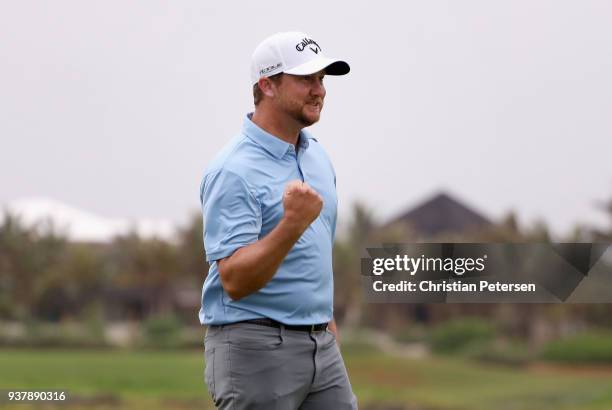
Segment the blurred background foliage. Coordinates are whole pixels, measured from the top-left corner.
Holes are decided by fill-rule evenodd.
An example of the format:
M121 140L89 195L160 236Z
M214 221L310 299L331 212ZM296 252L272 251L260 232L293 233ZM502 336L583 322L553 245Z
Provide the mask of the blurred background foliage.
M17 216L6 213L0 228L0 344L42 346L142 346L167 348L198 345L203 334L197 319L202 283L208 270L203 247L203 221L200 213L194 213L186 224L178 229L174 241L141 237L133 231L108 243L72 243L47 220L33 226L25 226ZM561 356L554 352L582 344L600 360L612 360L612 346L608 357L594 346L593 339L606 339L598 333L592 337L587 333L612 327L612 310L605 304L582 305L493 304L470 305L368 304L364 302L361 288L360 259L366 255L366 247L395 242L548 242L551 238L545 223L540 221L531 226L521 226L515 213L509 213L499 221L490 221L460 202L442 193L384 224L376 220L374 211L362 203L354 204L350 220L339 233L334 246L335 302L336 319L347 334L358 334L360 330L372 330L385 335L394 343L401 345L421 345L434 354L460 354L492 360L507 355L510 362L538 356L552 360ZM610 217L610 226L597 228L577 226L563 241L610 241L612 237L612 207L611 202L602 204L600 209Z
M361 202L354 205L350 220L340 229L334 245L335 315L341 330L342 349L359 399L372 409L459 408L492 408L511 393L486 386L488 401L468 394L470 386L459 388L455 379L446 384L443 374L454 374L459 379L477 379L503 385L506 381L515 391L511 403L535 403L533 408L602 409L612 404L612 371L605 370L612 365L612 307L605 304L366 304L361 289L360 258L368 256L365 248L383 243L448 242L550 242L552 237L544 221L523 227L514 213L492 222L445 195L440 195L384 224L377 221L374 211ZM203 367L203 339L205 330L198 321L202 284L208 270L203 247L203 222L200 213L194 213L172 241L155 238L144 238L133 232L104 243L71 242L48 221L27 227L18 216L6 213L0 228L0 360L6 365L0 373L0 387L23 382L38 386L30 372L18 370L36 353L53 349L65 364L77 352L134 352L120 360L150 369L133 376L146 381L145 373L161 383L160 375L175 363L183 363L189 357ZM596 403L587 405L558 405L544 397L561 394L559 386L578 385L578 374L559 379L539 376L540 372L558 372L558 366L603 366L603 373L588 373L592 380L584 382L582 390L566 389L568 403ZM596 227L577 226L565 237L554 239L558 242L612 242L612 201L600 207L610 218L610 226ZM136 379L105 387L102 373L84 371L82 392L100 391L123 397L125 386L139 386ZM128 377L131 371L101 353L83 353L81 363L109 361L108 378ZM211 408L209 401L170 403L146 402L149 408ZM201 396L202 382L197 379L189 393L168 391L168 396ZM41 371L54 372L51 356L32 365ZM79 387L79 380L61 378L78 371L77 363L71 371L63 368L60 379ZM412 380L423 384L414 394L403 388ZM163 383L168 387L181 378L181 369L173 369L174 379ZM162 359L172 352L184 352L184 356ZM136 357L154 351L155 358ZM139 409L144 401L126 407ZM155 369L147 367L149 362L162 366ZM377 407L379 403L394 403L389 407ZM452 407L458 399L464 407ZM433 374L441 383L429 381ZM126 392L141 398L141 392Z

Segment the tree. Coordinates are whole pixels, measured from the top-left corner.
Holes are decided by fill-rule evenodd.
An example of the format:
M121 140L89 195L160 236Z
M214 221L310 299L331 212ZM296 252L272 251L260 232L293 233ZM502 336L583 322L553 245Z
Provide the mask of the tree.
M6 212L0 230L0 317L13 319L30 317L41 289L41 281L59 262L66 247L67 242L65 238L57 233L52 223L47 221L29 227L25 226L17 216Z
M201 212L193 213L187 225L179 229L178 237L179 241L178 246L178 250L181 274L186 277L194 279L201 284L201 282L208 272L208 265L206 262L206 258L203 241L203 218Z
M143 239L133 232L127 235L118 237L113 241L109 255L109 261L111 276L111 283L118 288L132 289L142 294L146 294L150 305L145 308L156 313L165 313L171 309L172 291L172 286L179 275L180 267L176 246L172 244L157 238L149 239Z
M350 328L355 327L361 322L362 312L361 265L361 258L369 256L364 252L376 226L372 212L363 203L354 203L353 210L348 232L348 238L336 242L334 246L334 253L335 293L336 303L344 312L343 325Z

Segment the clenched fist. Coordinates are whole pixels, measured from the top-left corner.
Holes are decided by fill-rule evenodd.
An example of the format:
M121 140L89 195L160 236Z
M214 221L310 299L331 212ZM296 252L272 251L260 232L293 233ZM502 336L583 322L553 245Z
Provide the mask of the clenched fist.
M283 196L284 216L283 218L302 232L317 218L321 211L323 204L323 200L321 196L305 182L297 180L287 183Z

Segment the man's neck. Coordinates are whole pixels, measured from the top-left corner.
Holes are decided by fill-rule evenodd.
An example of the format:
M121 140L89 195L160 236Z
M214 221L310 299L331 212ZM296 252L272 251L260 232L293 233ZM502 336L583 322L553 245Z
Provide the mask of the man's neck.
M251 119L255 124L270 134L280 139L297 147L300 131L302 127L296 123L293 119L285 118L285 115L275 113L272 115L264 110L256 109Z

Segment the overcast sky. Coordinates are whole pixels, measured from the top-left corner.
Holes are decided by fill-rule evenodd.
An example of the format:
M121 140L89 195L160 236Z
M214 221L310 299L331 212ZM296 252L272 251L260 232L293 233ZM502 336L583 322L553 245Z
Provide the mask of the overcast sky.
M342 222L347 220L351 202L360 198L372 207L382 221L444 189L494 220L513 208L525 224L541 217L562 233L578 222L607 222L595 204L612 196L612 1L361 1L255 2L161 1L17 1L0 2L0 203L30 196L48 197L110 217L153 217L184 221L189 211L199 209L198 192L202 172L215 153L239 130L244 115L253 108L248 66L253 48L265 37L277 31L298 30L308 32L329 56L347 59L352 69L348 77L328 77L326 103L320 123L311 128L336 165Z

